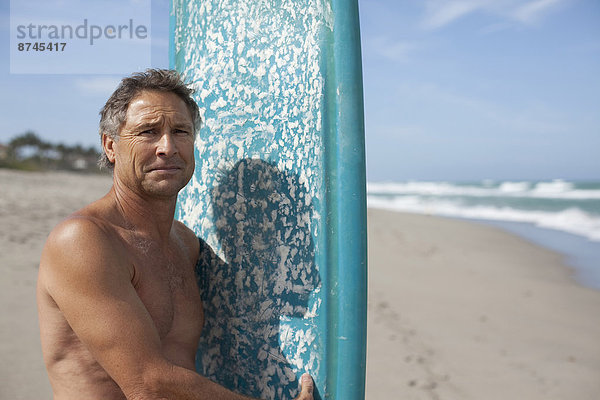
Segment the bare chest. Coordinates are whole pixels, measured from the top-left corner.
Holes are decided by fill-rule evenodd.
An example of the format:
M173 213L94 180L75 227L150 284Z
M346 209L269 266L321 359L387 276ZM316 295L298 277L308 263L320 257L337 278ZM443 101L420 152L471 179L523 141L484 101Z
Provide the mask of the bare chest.
M136 259L134 283L137 293L153 321L163 343L171 341L196 346L203 324L203 314L200 296L194 274L194 266L190 260L180 255L172 253L168 255L156 254L145 254Z

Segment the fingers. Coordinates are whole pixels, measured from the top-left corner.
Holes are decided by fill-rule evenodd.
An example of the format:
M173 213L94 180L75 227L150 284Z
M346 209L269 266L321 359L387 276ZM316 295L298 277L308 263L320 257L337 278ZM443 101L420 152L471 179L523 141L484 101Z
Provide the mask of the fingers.
M300 383L301 381L301 392L295 400L313 400L314 383L312 377L308 373L304 373L301 378Z

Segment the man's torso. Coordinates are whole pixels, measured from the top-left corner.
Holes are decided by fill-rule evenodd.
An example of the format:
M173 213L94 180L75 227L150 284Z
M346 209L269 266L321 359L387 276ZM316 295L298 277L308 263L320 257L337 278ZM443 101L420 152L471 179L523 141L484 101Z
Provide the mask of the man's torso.
M164 356L174 364L193 370L195 351L203 323L202 305L194 273L194 268L198 254L197 239L182 225L176 222L168 246L159 248L150 240L133 231L112 224L102 219L96 219L103 230L109 233L114 240L114 249L123 261L123 268L130 268L131 283L154 323L160 338ZM124 397L118 386L103 369L73 331L50 295L44 288L44 276L41 272L38 287L38 302L43 353L56 399L118 399ZM83 210L83 218L90 218Z

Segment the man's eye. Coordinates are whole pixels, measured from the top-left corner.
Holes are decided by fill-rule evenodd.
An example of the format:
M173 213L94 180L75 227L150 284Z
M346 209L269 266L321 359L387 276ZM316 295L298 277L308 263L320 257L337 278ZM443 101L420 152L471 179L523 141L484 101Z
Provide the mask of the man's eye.
M189 135L190 133L189 131L182 129L177 129L173 132L176 134L181 135Z
M154 133L155 132L151 129L146 129L148 130L144 130L139 133L142 135L150 135Z

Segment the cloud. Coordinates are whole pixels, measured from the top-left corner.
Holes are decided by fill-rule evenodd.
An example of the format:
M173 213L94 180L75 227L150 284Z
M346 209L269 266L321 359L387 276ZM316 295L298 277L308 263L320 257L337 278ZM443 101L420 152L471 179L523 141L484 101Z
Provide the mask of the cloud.
M427 12L422 24L424 28L433 30L441 28L468 14L472 13L484 7L485 3L486 2L478 1L454 0L456 1L430 1L426 3Z
M449 25L470 14L481 13L493 16L499 18L499 24L494 24L492 30L500 26L505 27L504 23L509 22L530 25L538 22L551 11L569 0L444 0L428 0L425 5L425 14L420 25L425 29L430 30L437 30Z
M372 39L369 44L371 48L376 54L393 61L406 61L411 53L418 48L417 43L398 40L393 40L386 36L380 36Z
M75 87L85 94L98 95L102 95L107 97L115 90L121 79L122 78L116 77L96 77L92 78L78 79L75 82Z
M564 1L562 0L534 0L522 5L517 7L513 13L514 20L515 19L526 24L536 23L542 16L544 14L550 11L550 9L554 8L558 5Z

